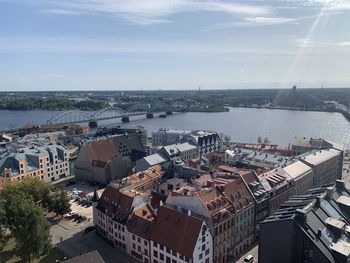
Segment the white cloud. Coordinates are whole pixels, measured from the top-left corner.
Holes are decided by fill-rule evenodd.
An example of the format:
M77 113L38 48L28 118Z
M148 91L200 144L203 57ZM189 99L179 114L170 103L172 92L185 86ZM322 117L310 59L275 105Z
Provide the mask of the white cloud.
M260 4L256 5L241 3L227 2L220 0L172 0L170 1L160 0L87 0L83 1L79 0L62 0L53 2L43 1L35 1L31 3L37 4L41 8L46 7L45 11L51 13L64 15L83 14L87 13L98 14L103 14L114 15L122 19L135 24L143 25L147 25L168 22L169 20L163 18L177 13L196 12L219 12L229 14L233 14L255 16L260 16L269 14L272 8Z
M285 55L285 50L271 49L262 47L260 48L236 47L229 44L221 43L204 43L193 41L156 41L136 39L100 38L72 37L13 37L11 38L0 38L0 53L35 53L80 54L126 54L130 55L135 54L147 54L178 55L192 55L199 56L233 54L239 54L248 53L246 54L268 55L272 54L281 55Z

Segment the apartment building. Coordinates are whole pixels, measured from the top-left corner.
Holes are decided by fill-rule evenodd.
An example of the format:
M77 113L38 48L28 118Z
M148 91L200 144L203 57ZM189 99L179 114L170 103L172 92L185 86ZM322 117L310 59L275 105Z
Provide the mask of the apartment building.
M213 245L214 251L213 257L213 262L223 263L228 262L239 255L243 250L254 242L255 203L251 193L241 177L237 175L230 175L225 178L217 178L210 180L210 186L200 190L186 191L173 191L167 199L166 203L173 206L190 210L194 213L201 216L209 227L214 239Z
M292 143L291 149L292 148L293 155L298 155L309 152L313 150L318 150L329 149L333 147L332 143L320 138L308 138L305 137L301 138L295 138L295 139Z
M183 142L185 143L181 143L164 146L160 151L161 154L165 155L168 159L179 158L184 161L191 159L197 158L198 156L198 150L197 146L187 142Z
M45 181L54 181L66 177L70 175L69 160L67 154L67 149L62 145L50 142L50 144L38 146L31 146L14 149L3 149L0 153L0 190L8 183L12 181L20 181L27 177L36 177Z
M47 155L46 160L47 176L47 180L50 181L55 181L66 177L70 175L69 154L69 152L67 148L61 145L54 144L50 144L45 147L46 149Z
M314 178L312 168L300 161L298 161L289 165L282 169L289 175L290 178L293 182L294 188L293 195L298 195L303 193L307 190L311 188L313 185L313 180Z
M166 129L162 128L157 131L152 133L152 144L153 146L177 144L183 142L189 142L196 146L198 150L198 154L201 156L206 154L212 152L218 151L221 147L222 142L220 136L216 132L204 131L199 131L197 130L193 131L189 130L171 129Z
M261 235L259 241L259 263L278 263L282 262L287 263L344 263L349 262L350 256L349 230L350 226L350 220L348 212L350 208L350 198L343 181L337 180L336 184L332 186L319 187L310 189L301 195L293 197L283 204L279 210L265 220L261 225Z
M343 152L336 149L332 148L324 150L317 151L313 151L300 156L299 155L299 160L312 168L313 174L313 186L322 186L326 184L333 184L337 179L341 179L342 175L343 161Z
M258 175L259 180L261 183L265 191L269 194L268 201L268 215L273 213L286 201L294 194L294 186L293 181L290 177L285 170L279 167L264 173Z
M112 242L116 246L124 250L138 261L146 263L161 263L176 262L183 263L187 262L200 263L211 263L213 254L212 247L212 236L204 220L196 216L191 214L191 211L180 211L174 207L166 206L160 202L157 209L153 208L150 204L150 196L135 190L118 189L112 186L108 186L93 207L94 221L98 232Z

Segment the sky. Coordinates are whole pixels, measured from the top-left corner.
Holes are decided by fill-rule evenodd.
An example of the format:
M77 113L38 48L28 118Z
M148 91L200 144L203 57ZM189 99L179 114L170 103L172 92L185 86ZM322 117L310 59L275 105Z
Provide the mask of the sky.
M196 89L200 86L204 89L287 88L296 85L303 88L335 87L350 87L350 1L345 0L162 0L0 0L0 91L63 90L155 90Z

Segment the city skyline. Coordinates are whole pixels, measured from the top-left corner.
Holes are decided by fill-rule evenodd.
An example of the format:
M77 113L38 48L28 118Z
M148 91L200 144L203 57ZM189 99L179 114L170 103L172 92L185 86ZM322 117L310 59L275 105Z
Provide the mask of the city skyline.
M0 0L1 15L0 44L0 91L34 90L138 90L197 89L200 85L202 89L275 88L289 88L296 83L300 88L332 87L347 87L350 80L346 70L350 67L348 58L350 51L350 38L346 31L349 18L350 4L346 1L312 0L288 1L279 0L275 1L207 1L183 0L169 1L151 0L146 3L135 1L88 0L83 2L76 0L55 2L42 0L16 1Z

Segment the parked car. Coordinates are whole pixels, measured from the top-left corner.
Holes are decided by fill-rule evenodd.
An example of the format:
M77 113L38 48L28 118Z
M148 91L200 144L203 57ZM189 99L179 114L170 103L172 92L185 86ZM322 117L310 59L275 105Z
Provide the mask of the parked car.
M243 262L246 263L253 263L254 259L254 257L250 254L247 256L246 256Z
M70 219L74 217L77 213L74 211L72 211L68 213L64 216L66 219Z

